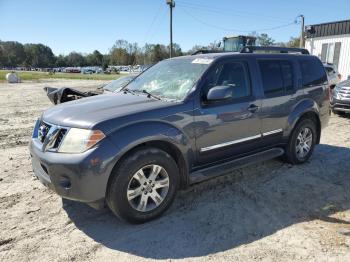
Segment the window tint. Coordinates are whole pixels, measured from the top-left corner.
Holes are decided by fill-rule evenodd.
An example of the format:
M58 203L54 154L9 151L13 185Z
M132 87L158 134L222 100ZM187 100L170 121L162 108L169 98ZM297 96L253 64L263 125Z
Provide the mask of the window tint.
M287 61L281 61L281 68L283 80L284 87L286 91L293 90L293 68L291 63Z
M327 76L324 68L322 64L319 62L315 60L302 60L300 61L300 65L302 76L302 82L304 87L319 85L320 85L324 84L327 80Z
M287 61L273 60L260 60L259 63L263 84L264 93L267 95L281 94L289 90L293 90L293 68L291 63Z
M245 97L251 95L251 92L249 82L247 66L241 62L229 62L216 67L213 69L207 78L205 83L202 89L203 99L206 100L207 95L210 89L215 86L228 86L232 87L233 93L233 98L240 98Z

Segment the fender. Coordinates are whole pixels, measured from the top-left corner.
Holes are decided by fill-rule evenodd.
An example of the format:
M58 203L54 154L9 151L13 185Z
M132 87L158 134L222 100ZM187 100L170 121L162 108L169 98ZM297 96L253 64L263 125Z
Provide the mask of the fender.
M306 113L315 113L319 119L319 114L320 112L319 107L316 102L311 99L306 98L300 101L296 105L293 109L288 118L287 126L285 130L285 134L287 137L291 133L299 119Z
M114 165L129 151L138 146L148 142L166 142L176 147L183 157L185 165L185 175L189 174L189 168L192 164L194 157L194 140L174 126L166 122L160 121L141 121L120 128L108 135L110 140L115 144L118 149L118 152L112 161Z

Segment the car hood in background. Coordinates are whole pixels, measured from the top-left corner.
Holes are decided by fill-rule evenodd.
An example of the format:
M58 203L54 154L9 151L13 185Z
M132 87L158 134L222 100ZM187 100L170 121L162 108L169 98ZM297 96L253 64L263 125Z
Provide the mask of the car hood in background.
M127 115L168 106L169 102L162 101L149 98L145 95L137 95L122 93L111 93L77 100L51 107L43 113L43 121L52 124L68 127L90 128L100 122L111 119Z

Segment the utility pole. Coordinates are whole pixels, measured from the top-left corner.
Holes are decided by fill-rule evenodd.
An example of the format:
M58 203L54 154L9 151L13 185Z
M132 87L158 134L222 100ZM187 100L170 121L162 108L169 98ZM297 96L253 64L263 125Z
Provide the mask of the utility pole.
M172 28L172 13L173 9L175 6L175 1L173 0L166 0L166 3L169 5L170 9L170 58L172 58L173 52L173 45Z
M301 27L300 42L300 48L304 48L304 27L305 19L304 15L299 15L299 16L301 19Z

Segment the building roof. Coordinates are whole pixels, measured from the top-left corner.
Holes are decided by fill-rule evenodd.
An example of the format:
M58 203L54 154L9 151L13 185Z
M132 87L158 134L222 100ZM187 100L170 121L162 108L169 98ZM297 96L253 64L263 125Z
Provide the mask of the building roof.
M337 21L333 22L325 23L310 25L306 26L306 37L308 38L312 38L328 36L339 35L350 34L350 20L344 20L342 21Z

